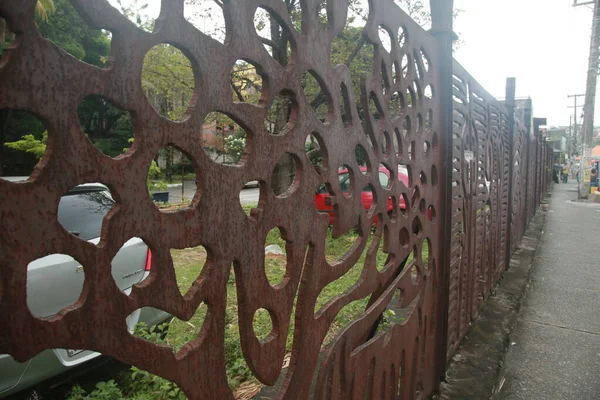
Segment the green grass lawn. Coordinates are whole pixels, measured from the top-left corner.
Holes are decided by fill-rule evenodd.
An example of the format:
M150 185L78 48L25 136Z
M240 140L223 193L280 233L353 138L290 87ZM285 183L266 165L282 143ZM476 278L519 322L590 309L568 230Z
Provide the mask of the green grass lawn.
M232 268L227 286L227 297L225 335L225 357L229 384L235 390L239 388L238 394L248 389L253 390L259 385L246 363L241 349L237 310L238 308L235 275ZM102 390L96 391L99 398L107 397L110 390L121 390L125 393L134 393L145 399L147 395L157 400L185 398L175 385L163 379L143 371L134 368L119 374L115 382L109 380ZM139 327L136 334L147 340L171 346L177 352L187 343L195 339L201 330L207 310L206 305L202 304L188 322L175 318L169 326L166 336L161 335L162 327L156 328ZM199 276L206 261L207 254L203 246L171 251L177 280L180 291L183 296ZM364 251L358 262L343 276L326 286L318 296L315 308L315 313L337 296L341 295L350 290L359 280L368 248L372 245L373 235L371 231ZM325 340L325 345L329 344L347 325L364 313L368 300L368 296L350 303L342 308L331 325ZM326 237L326 260L331 264L343 258L351 249L358 238L358 233L351 231L334 240L330 228ZM286 270L286 255L266 255L265 260L265 271L270 284L275 285L282 281ZM272 330L271 318L266 310L260 310L254 315L253 325L256 336L260 339L265 338ZM276 244L285 250L285 243L278 229L272 229L267 236L265 246ZM385 329L392 322L399 322L404 318L390 309L385 311L379 329ZM377 267L380 271L385 265L388 255L384 252L382 238L377 254ZM292 316L286 344L286 353L291 353L293 343L294 315ZM423 249L423 260L427 259L428 247L426 242ZM71 396L68 400L80 400L85 397ZM244 210L248 215L252 206L244 206ZM73 390L82 390L76 386ZM414 256L411 252L409 260Z
M254 379L244 360L240 343L240 336L237 315L237 296L235 284L235 275L232 269L227 286L227 299L225 341L226 362L230 384L234 389L245 381ZM171 251L180 292L185 294L199 274L206 260L206 251L201 247ZM206 306L202 305L189 321L174 320L171 324L166 339L167 343L176 351L197 336L202 326L206 312ZM360 277L366 255L366 250L371 245L372 235L370 235L365 249L358 263L339 279L326 286L318 297L315 312L334 298L346 292L354 286ZM347 304L337 316L328 333L325 345L329 342L346 326L364 312L368 301L368 297ZM326 258L329 263L333 263L343 257L351 248L358 237L358 233L351 231L334 240L329 229L326 240ZM280 283L286 272L286 256L267 255L265 259L265 271L270 284ZM254 318L254 331L259 339L267 336L272 330L271 319L266 310L259 310ZM265 246L276 244L285 250L285 242L282 238L278 229L273 229L267 236ZM388 255L383 252L383 239L376 258L378 269L383 269ZM294 320L293 315L286 345L286 352L291 352L293 338ZM245 206L247 214L252 206Z

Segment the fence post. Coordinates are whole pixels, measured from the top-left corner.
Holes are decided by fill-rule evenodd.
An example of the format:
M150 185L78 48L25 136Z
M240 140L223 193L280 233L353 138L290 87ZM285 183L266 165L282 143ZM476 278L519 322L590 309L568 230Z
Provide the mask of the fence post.
M542 196L541 194L543 186L543 179L545 172L545 161L543 157L543 144L540 131L540 126L545 125L547 123L545 118L534 118L534 133L536 149L536 174L535 197L535 208L537 213L538 208L541 203Z
M439 265L438 274L439 290L436 307L438 320L436 359L437 371L441 381L445 380L445 374L447 361L449 292L452 224L452 176L453 132L453 45L456 36L453 31L453 8L454 0L430 0L432 20L432 34L437 39L438 59L439 64L436 69L439 76L439 82L438 93L441 105L439 118L440 140L439 165L441 166L439 191L440 195L440 228L437 232L438 254Z
M507 78L505 105L507 109L507 113L509 157L508 191L508 205L507 228L507 248L505 254L505 269L509 268L511 256L512 256L512 235L513 207L514 175L514 145L515 123L515 102L516 80L515 78Z
M527 132L526 149L526 153L525 155L526 159L525 163L526 169L526 183L525 187L526 189L524 194L525 198L525 213L524 217L526 222L526 225L529 224L532 213L530 201L531 201L530 190L530 186L532 183L532 179L530 166L531 158L531 148L533 143L532 138L532 106L530 99L524 103L526 104L524 111L524 124Z

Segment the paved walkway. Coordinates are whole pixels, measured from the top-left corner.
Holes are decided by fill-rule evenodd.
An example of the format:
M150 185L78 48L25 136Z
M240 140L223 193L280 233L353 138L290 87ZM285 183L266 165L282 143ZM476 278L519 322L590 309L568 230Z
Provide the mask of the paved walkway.
M511 343L500 379L501 389L496 399L561 400L600 400L600 204L572 202L577 197L576 182L571 183L555 185L545 229L532 272L532 281L511 338Z

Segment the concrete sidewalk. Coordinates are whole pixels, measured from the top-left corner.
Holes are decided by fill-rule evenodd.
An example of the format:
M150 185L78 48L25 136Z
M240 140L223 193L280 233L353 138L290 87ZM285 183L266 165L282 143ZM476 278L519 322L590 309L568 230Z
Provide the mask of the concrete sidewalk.
M546 224L532 272L530 286L511 337L508 353L497 386L496 399L561 400L591 400L600 399L600 204L576 202L577 188L574 180L572 184L555 184Z

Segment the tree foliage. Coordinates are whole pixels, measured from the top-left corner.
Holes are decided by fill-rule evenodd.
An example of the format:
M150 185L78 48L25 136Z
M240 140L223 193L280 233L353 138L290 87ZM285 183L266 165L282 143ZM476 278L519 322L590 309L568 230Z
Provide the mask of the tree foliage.
M224 139L224 150L226 154L230 157L233 163L238 163L242 156L246 145L246 135L243 130L239 130L233 135L229 136Z
M45 130L42 135L42 139L36 139L34 135L30 134L24 135L20 140L12 142L6 142L5 145L9 148L19 151L32 154L36 157L37 160L41 159L46 150L48 134Z
M190 61L181 50L171 44L160 44L149 50L145 57L142 75L142 85L147 98L160 115L175 121L184 119L194 95L194 71ZM39 32L45 37L78 59L102 68L110 50L110 36L106 31L90 29L68 0L40 0L37 7ZM113 157L119 154L133 136L133 123L129 112L119 109L102 97L93 95L86 97L78 106L78 116L83 130L100 151ZM349 67L356 104L347 106L357 107L360 116L367 114L360 107L360 75L365 72L371 72L374 48L362 37L362 28L368 12L362 0L349 0L350 10L346 27L332 43L331 65L343 64ZM4 152L3 142L42 141L44 129L39 122L29 121L8 110L0 110L0 167L6 163L6 157L19 157L12 147L6 146L8 152ZM266 48L277 62L286 67L291 56L291 47L287 32L280 26L275 17L260 7L254 17L255 28ZM230 82L232 101L260 104L263 93L263 79L254 65L239 59L232 67ZM185 0L186 18L206 34L221 42L225 40L225 28L220 1ZM281 134L287 129L296 94L281 92L267 108L265 129L272 134ZM301 78L302 94L307 96L319 119L324 121L328 116L327 98L316 78L307 71ZM143 29L151 32L155 21L147 15L147 0L119 1L119 7L122 13ZM226 115L219 113L211 113L205 117L205 123L213 125L226 154L233 151L227 140L229 130L221 128L233 126L232 133L238 130L237 124ZM395 0L412 18L425 27L431 22L427 2L423 0ZM281 0L287 9L295 29L302 32L302 11L299 0ZM167 147L159 157L167 157L166 175L170 175L177 151ZM324 23L326 18L325 3L321 1L319 13ZM209 31L202 29L205 25L210 26ZM0 42L0 46L8 44L6 40Z

